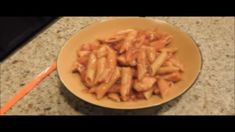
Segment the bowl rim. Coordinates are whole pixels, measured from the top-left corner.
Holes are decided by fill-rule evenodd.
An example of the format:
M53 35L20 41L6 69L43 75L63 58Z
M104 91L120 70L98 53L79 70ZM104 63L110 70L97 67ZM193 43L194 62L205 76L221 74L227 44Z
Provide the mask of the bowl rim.
M58 69L58 68L56 70L58 74L59 79L67 90L71 93L77 98L88 103L98 107L103 108L117 110L136 110L145 109L153 107L161 106L177 99L183 95L190 89L192 88L197 81L201 73L204 61L203 60L202 52L199 47L200 47L198 44L191 35L182 30L177 26L169 23L163 20L157 19L152 19L141 17L116 17L116 18L100 20L86 25L80 28L80 30L76 32L71 36L70 36L68 40L66 40L62 47L57 55L57 58L56 63L58 67L58 64L59 57L62 51L70 40L77 36L78 33L82 30L90 26L91 25L97 24L108 21L112 21L118 19L142 19L150 21L156 22L156 21L165 23L169 25L170 26L172 26L189 37L192 40L199 52L200 60L201 65L196 75L196 77L190 85L190 86L178 94L178 95L171 98L162 102L158 103L150 104L142 106L136 107L110 107L97 104L91 101L89 101L79 97L68 88L61 77L59 72Z

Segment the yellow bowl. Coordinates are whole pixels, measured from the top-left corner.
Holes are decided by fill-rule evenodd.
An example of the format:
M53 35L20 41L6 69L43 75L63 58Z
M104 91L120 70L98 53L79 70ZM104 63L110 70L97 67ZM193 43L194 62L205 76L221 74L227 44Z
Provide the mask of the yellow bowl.
M159 20L153 20L142 18L137 17L133 18L117 18L95 23L88 26L82 29L72 37L66 43L59 53L57 63L57 70L60 78L63 83L68 90L76 96L85 101L98 106L115 109L136 109L145 108L162 104L174 99L182 94L193 85L197 78L199 74L201 69L202 61L201 55L199 49L196 44L189 35L175 27L163 21ZM170 46L178 48L178 53L177 51L176 56L180 62L182 62L185 68L185 72L183 74L183 79L177 83L176 83L175 87L170 90L168 95L163 99L157 96L153 96L148 100L143 100L124 102L115 102L109 99L105 98L97 100L95 96L90 94L83 91L86 88L80 80L79 74L72 74L72 66L76 60L76 51L83 43L95 40L97 38L102 38L109 35L114 33L120 30L128 29L130 28L144 30L152 30L157 28L161 31L169 32L174 38Z

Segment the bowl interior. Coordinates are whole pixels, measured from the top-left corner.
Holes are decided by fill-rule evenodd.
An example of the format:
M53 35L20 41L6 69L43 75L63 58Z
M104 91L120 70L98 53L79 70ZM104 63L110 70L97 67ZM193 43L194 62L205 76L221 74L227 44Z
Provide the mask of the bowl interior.
M57 69L59 76L61 80L68 90L81 99L90 103L100 106L109 108L120 109L133 109L144 108L152 106L156 106L169 101L175 98L183 93L193 84L197 77L200 71L201 67L201 55L199 50L195 43L190 36L185 33L177 28L163 21L157 20L153 20L142 18L118 18L109 20L92 24L84 28L77 33L69 40L67 42L61 50L58 56L57 65ZM176 54L177 59L182 62L185 68L185 72L183 74L183 78L180 82L176 83L175 87L171 89L168 95L163 99L157 96L153 96L148 100L143 100L124 102L115 102L110 100L106 98L100 99L102 100L97 100L95 96L84 92L85 87L82 83L78 74L72 74L72 66L76 59L76 51L83 43L87 42L92 41L97 38L102 38L106 36L109 36L119 30L127 29L129 28L147 30L152 30L157 28L161 31L169 32L174 37L172 43L168 46L177 47L178 51Z

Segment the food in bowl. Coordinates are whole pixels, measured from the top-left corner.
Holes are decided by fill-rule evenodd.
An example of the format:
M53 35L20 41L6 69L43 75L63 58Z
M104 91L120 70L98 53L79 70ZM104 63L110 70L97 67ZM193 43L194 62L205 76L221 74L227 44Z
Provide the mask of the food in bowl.
M77 51L77 59L72 70L75 74L79 74L82 82L87 87L86 91L91 94L95 95L97 99L101 99L105 96L112 100L117 102L141 100L142 99L148 100L153 96L159 96L163 98L167 95L168 91L174 88L174 84L181 80L184 70L183 65L179 62L175 56L178 49L175 47L169 47L173 39L173 36L165 32L161 32L158 30L147 30L125 29L105 38L99 38L91 42L84 43Z

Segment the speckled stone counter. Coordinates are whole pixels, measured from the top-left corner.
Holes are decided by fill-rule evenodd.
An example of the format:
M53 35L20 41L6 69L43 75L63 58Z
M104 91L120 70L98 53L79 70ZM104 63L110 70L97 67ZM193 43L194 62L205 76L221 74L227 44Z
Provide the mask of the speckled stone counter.
M162 106L140 110L122 111L106 109L94 106L80 100L67 91L59 80L56 70L6 113L8 115L93 115L102 115L106 114L111 115L121 114L130 115L135 115L139 114L144 115L148 114L153 115L235 115L235 98L234 69L235 65L234 54L234 47L235 43L234 36L235 24L234 17L150 17L147 19L159 19L164 20L178 27L192 36L198 44L203 56L203 65L201 73L196 83L182 96ZM12 54L1 63L0 72L0 106L7 102L17 91L35 76L55 61L60 49L63 45L73 34L77 32L83 27L94 22L106 19L105 17L63 17L48 27Z

